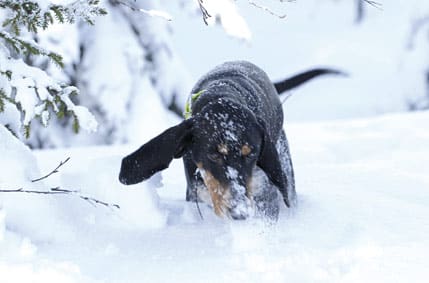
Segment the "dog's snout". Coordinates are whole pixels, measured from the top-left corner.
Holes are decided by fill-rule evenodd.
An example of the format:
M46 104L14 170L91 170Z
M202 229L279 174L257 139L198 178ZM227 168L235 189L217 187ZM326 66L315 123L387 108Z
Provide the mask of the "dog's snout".
M233 199L230 200L229 214L232 219L237 220L244 220L248 218L249 218L251 209L251 200L246 197L244 197L240 196L239 198Z
M248 212L240 211L235 209L231 209L229 212L232 219L237 220L244 220L248 218L249 217L249 213Z

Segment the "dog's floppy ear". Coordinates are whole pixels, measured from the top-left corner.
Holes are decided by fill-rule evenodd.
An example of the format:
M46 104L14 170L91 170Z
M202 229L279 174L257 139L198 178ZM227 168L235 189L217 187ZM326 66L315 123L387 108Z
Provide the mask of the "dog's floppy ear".
M136 151L125 157L122 161L119 177L120 182L127 185L135 184L143 181L149 178L157 172L167 168L174 157L175 158L180 158L186 151L192 139L191 135L193 122L193 117L184 121L179 124L168 129L142 146Z
M286 175L283 171L278 153L276 148L275 143L271 138L267 130L263 121L258 121L260 127L263 133L261 149L257 164L265 173L272 183L277 186L282 194L285 203L288 208L290 206L289 201L287 190L287 179Z

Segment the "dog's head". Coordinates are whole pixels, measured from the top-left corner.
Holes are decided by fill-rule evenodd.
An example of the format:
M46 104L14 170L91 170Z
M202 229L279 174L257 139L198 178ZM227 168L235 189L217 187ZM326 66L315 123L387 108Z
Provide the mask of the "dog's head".
M136 151L123 159L119 179L123 184L134 184L147 179L157 172L168 167L173 158L181 158L185 152L189 152L194 162L200 171L211 197L216 214L230 216L235 219L246 219L249 215L249 208L252 197L251 185L253 168L258 165L273 183L281 189L286 189L286 182L275 146L275 142L270 137L262 120L258 120L252 112L241 105L230 103L209 103L198 114L167 130L144 145Z

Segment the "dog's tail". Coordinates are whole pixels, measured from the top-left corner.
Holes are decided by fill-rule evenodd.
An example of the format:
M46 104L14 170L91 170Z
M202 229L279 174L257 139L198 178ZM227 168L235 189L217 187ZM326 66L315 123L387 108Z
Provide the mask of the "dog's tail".
M348 76L348 74L338 70L323 68L315 68L317 69L312 69L296 75L286 79L282 81L276 82L274 84L276 90L277 90L278 94L282 94L284 92L294 88L304 83L309 80L321 75L331 75Z

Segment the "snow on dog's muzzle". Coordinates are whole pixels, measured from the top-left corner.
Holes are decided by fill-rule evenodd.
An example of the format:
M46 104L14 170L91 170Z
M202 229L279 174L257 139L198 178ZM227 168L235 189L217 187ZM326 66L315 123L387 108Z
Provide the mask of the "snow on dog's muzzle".
M200 167L200 171L202 174L203 179L210 195L215 214L221 217L229 217L236 220L243 220L252 215L253 207L252 202L247 195L246 186L240 184L237 179L229 178L229 180L226 184L218 181L210 172L205 170Z
M230 185L230 194L231 196L229 202L229 214L232 219L239 220L243 220L248 218L252 213L252 201L248 198L247 193L246 187L235 181L232 181Z

